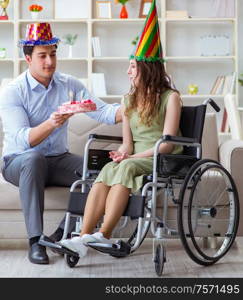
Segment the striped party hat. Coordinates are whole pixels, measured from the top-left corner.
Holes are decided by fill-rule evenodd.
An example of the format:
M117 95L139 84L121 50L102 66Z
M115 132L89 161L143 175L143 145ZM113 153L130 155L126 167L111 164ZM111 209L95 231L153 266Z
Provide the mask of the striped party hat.
M138 61L146 61L150 62L159 61L163 62L163 55L161 43L160 38L159 26L158 22L158 18L156 6L156 0L153 0L152 4L151 5L150 10L147 16L144 27L133 52L131 56L130 54L130 59L134 59Z

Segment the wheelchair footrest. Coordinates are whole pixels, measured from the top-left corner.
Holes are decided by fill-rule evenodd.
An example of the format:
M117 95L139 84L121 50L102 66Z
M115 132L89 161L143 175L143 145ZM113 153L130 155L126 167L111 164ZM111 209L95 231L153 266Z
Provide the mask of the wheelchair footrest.
M79 255L78 253L71 250L59 244L54 242L46 236L42 235L38 243L43 246L51 248L60 254L67 254L72 256L79 257Z
M117 242L112 244L96 243L93 242L87 243L88 246L103 253L106 253L112 256L117 257L124 257L130 254L131 250L131 246L123 241L121 240L120 240Z

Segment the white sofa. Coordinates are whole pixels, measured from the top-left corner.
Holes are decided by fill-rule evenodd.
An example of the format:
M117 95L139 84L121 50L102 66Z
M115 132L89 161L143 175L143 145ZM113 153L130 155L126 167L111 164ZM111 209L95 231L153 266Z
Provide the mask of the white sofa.
M218 140L215 116L214 114L207 114L204 130L203 141L203 157L218 160L228 169L233 176L239 192L240 201L243 201L243 186L242 182L243 166L243 141L236 141L232 140L224 143L219 147ZM26 238L26 231L18 193L18 188L6 182L0 174L0 239L19 239ZM113 135L121 135L121 124L111 126L100 124L84 115L79 114L72 117L69 124L69 139L70 151L82 155L87 136L91 133L95 133ZM59 222L64 215L68 202L69 196L69 189L62 187L47 187L45 193L45 197L44 232L47 234L51 233L57 226ZM238 235L243 235L243 223L241 220ZM0 153L2 146L2 131L0 126ZM177 215L169 212L173 223L175 223L174 217ZM99 144L98 148L106 148L108 144Z

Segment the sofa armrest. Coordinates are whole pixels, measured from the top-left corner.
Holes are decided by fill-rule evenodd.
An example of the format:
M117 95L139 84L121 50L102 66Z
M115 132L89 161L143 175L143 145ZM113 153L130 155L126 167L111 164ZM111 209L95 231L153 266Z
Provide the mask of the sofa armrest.
M222 165L224 167L233 175L232 173L241 173L242 175L243 165L243 141L241 140L226 140L228 141L222 143L219 148L219 158L220 162Z
M239 226L237 234L239 236L243 236L243 183L242 185L243 179L243 141L241 140L229 140L221 144L219 151L220 162L229 172L232 176L236 185L237 191L238 191L240 206L240 219Z

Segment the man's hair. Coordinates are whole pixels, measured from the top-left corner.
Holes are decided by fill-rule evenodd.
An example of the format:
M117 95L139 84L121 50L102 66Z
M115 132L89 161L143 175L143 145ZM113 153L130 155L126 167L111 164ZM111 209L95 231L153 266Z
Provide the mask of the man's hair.
M23 52L25 56L27 55L31 57L35 46L23 46ZM57 46L55 43L55 47L57 50Z

